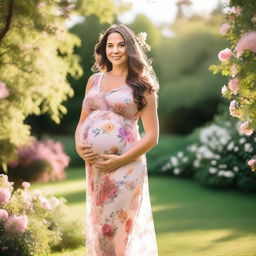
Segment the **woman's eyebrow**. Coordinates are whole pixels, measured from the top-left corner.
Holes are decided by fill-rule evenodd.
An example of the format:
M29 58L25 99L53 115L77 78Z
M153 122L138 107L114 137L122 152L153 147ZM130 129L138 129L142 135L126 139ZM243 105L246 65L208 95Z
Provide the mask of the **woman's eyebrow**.
M126 43L124 41L120 42L117 44ZM108 43L106 44L114 44L110 42Z

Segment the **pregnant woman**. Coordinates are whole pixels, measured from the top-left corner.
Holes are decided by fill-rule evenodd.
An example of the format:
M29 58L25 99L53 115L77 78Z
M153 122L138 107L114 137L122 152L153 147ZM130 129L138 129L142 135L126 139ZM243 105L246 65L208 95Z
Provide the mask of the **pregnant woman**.
M92 70L97 72L88 79L80 119L75 133L76 149L79 155L85 160L86 180L86 256L158 256L158 252L153 218L149 193L147 167L145 153L158 144L159 128L157 109L157 93L159 86L155 74L143 49L147 45L142 37L137 36L127 26L114 24L101 35L95 47L95 62ZM140 117L143 124L145 134L142 138L139 133L138 121Z

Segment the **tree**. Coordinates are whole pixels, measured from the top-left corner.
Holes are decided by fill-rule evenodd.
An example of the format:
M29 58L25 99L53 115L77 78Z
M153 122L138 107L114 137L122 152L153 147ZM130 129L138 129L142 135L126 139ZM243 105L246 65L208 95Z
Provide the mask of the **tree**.
M159 105L160 125L163 133L188 134L196 128L211 120L217 111L218 105L222 102L222 98L219 93L222 83L226 82L226 78L222 77L221 75L213 77L208 69L210 64L216 60L216 51L227 43L222 40L217 40L218 29L218 25L221 19L220 14L216 13L208 18L193 15L188 18L178 18L170 25L170 29L174 32L175 37L163 37L160 44L155 51L154 62L157 73L160 78ZM219 90L216 90L216 85Z
M118 0L98 1L88 0L84 1L80 0L75 1L61 0L44 0L40 1L36 0L21 1L7 0L0 0L0 93L0 163L6 171L6 163L12 158L13 154L18 147L27 143L30 135L30 126L23 123L25 118L30 115L40 115L44 113L48 113L53 121L59 123L61 118L67 111L62 102L68 98L73 96L74 93L67 80L67 74L76 79L84 73L79 64L80 58L72 52L75 46L79 47L81 43L80 39L68 31L65 23L73 13L81 15L94 14L99 15L102 22L112 22L114 14L124 10L129 7Z

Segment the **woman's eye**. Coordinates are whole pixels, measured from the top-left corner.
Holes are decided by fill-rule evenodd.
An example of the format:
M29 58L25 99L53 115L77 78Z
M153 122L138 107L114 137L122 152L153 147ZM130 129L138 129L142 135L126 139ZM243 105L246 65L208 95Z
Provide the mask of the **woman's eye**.
M125 44L121 44L118 46L122 47L125 47ZM108 48L113 48L113 45L108 45Z

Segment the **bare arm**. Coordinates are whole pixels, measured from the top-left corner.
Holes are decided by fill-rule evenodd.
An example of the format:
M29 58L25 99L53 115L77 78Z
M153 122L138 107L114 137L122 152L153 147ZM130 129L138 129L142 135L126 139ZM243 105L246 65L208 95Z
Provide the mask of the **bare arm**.
M82 108L78 124L76 128L75 135L75 143L77 152L80 156L82 158L85 160L84 157L84 144L83 146L80 142L80 134L81 126L84 121L87 117L88 115L83 108ZM90 76L87 82L86 86L85 95L88 93L92 85L92 83L94 79L94 75Z
M145 131L145 135L134 145L131 149L124 153L120 156L122 164L123 165L128 164L128 163L133 161L139 157L143 154L147 152L152 148L158 144L159 132L159 124L157 110L157 102L156 95L154 92L150 94L148 92L144 94L148 102L146 106L147 107L144 107L140 113L140 115L143 125Z

